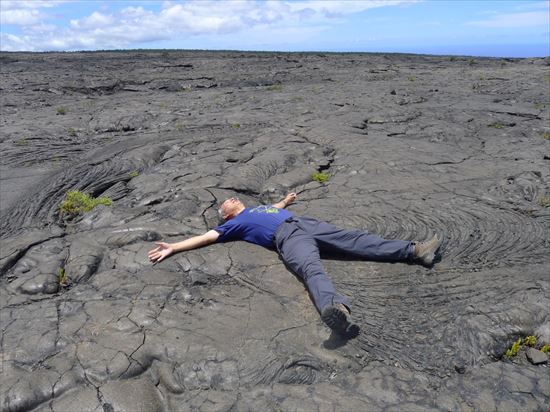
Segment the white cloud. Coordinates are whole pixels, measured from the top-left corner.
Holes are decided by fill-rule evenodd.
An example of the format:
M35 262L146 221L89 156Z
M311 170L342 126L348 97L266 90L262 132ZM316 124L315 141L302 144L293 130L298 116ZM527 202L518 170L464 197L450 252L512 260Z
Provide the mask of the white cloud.
M549 16L547 12L543 11L534 11L532 12L511 13L505 14L498 14L493 16L488 19L484 20L467 22L466 24L472 26L494 28L513 28L528 27L544 25L549 26Z
M136 19L143 18L147 16L151 16L155 15L150 11L146 11L143 7L135 7L132 6L122 9L120 13L122 18L127 18Z
M91 15L82 19L71 20L70 23L71 27L78 29L95 29L95 28L108 26L114 23L116 21L112 15L105 15L94 11Z
M32 9L49 8L54 7L62 3L67 2L66 0L51 1L43 0L26 0L28 1L20 0L2 0L0 3L0 11L11 10L28 9Z
M0 12L0 21L2 25L7 24L26 26L39 23L43 18L37 10L25 9L11 9Z
M3 32L0 36L0 41L2 45L2 50L5 51L32 50L28 48L27 41L18 36L10 34L3 34Z
M364 11L370 9L388 6L394 6L408 4L417 3L421 0L371 0L337 1L316 0L312 1L307 1L287 2L291 10L297 12L309 12L329 18L342 15L351 14Z
M62 1L43 1L39 0L31 1L20 1L0 0L0 22L2 25L7 24L23 26L28 26L41 23L45 19L47 18L47 15L41 12L40 9L47 8L52 8L64 2Z
M140 2L138 6L128 6L113 14L107 14L96 11L85 17L71 20L70 26L51 30L51 25L44 24L45 15L41 14L41 9L51 8L61 1L1 1L2 6L3 24L6 11L11 23L23 26L23 35L2 37L2 49L35 50L72 50L96 48L128 48L134 45L161 40L172 40L195 36L208 36L220 34L238 34L246 36L259 30L267 36L270 42L274 42L284 33L304 33L305 28L309 34L321 32L330 26L327 23L343 16L379 7L401 5L414 3L421 0L382 0L330 1L280 1L276 0L260 1L234 0L225 1L193 0L182 2L167 1L162 3L161 10L157 12L148 9L149 2Z
M539 9L546 9L544 10L550 11L550 3L547 1L539 1L541 2L529 3L530 2L522 3L516 7L516 10Z

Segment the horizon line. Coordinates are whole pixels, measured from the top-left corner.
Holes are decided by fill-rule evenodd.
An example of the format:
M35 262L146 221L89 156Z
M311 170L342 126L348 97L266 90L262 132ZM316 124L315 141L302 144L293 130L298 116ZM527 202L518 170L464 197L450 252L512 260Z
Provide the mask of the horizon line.
M202 49L168 48L130 48L126 49L93 49L71 50L44 50L40 51L16 50L0 50L0 53L48 54L57 53L94 53L117 52L115 53L136 51L145 52L224 52L247 53L271 53L304 54L316 54L320 53L327 54L369 54L408 55L446 57L459 57L491 59L543 59L550 58L550 52L546 55L540 55L517 57L505 55L497 56L492 56L469 54L437 53L404 52L394 51L345 51L323 50L307 50L299 51L271 50L249 49Z

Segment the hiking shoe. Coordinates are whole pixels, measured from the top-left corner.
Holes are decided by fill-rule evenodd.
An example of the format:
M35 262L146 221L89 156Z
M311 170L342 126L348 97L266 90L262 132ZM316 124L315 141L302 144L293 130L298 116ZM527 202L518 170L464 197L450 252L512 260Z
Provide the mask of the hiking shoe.
M414 258L423 264L427 266L432 266L437 251L441 245L442 241L442 238L440 238L436 235L431 239L424 242L413 242L414 248Z
M346 306L340 303L339 303L326 307L321 314L321 318L326 325L333 331L338 334L349 339L356 337L359 333L359 329L358 325L351 323L350 313Z

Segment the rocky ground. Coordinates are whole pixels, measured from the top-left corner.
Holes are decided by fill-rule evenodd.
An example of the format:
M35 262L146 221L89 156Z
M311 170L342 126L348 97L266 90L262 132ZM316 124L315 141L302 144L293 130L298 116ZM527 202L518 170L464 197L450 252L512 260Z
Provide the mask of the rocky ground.
M503 355L520 336L537 335L537 347L550 342L550 124L549 59L494 59L372 54L309 54L198 52L116 52L56 54L0 53L1 73L1 320L1 403L3 411L367 411L538 411L550 409L549 363L531 364L523 347L512 360ZM153 266L146 257L155 240L175 241L201 233L217 224L216 208L220 200L236 194L249 205L277 201L288 191L297 191L300 201L289 209L347 227L359 227L391 238L424 239L435 232L445 237L441 261L431 269L415 265L359 261L331 255L324 261L339 291L350 297L361 334L347 343L330 334L321 322L301 282L287 271L275 253L240 241L179 254ZM110 198L115 202L73 219L59 213L59 204L71 188ZM311 180L317 170L330 175L325 184Z

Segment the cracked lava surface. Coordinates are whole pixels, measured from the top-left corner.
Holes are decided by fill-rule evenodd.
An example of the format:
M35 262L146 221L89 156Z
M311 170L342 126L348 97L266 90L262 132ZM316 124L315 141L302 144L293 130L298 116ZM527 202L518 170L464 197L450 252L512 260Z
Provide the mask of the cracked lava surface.
M537 335L539 342L550 343L550 207L550 104L548 59L477 59L389 54L301 54L214 52L101 52L93 53L0 53L2 94L1 149L1 396L1 411L365 411L537 411L550 409L549 365L531 365L522 351L511 361L502 356L518 337ZM390 238L422 240L435 233L445 235L441 260L433 268L373 262L330 256L323 260L338 290L351 298L354 318L363 330L356 339L341 343L323 326L301 282L286 269L275 253L240 241L177 254L154 266L146 258L155 240L177 241L216 226L218 202L236 194L248 205L275 202L291 190L297 192L300 200L289 210L346 227L363 228ZM59 215L59 203L71 188L115 200L71 221ZM314 182L310 176L318 170L330 174L327 183ZM62 285L57 275L62 267L68 278Z

